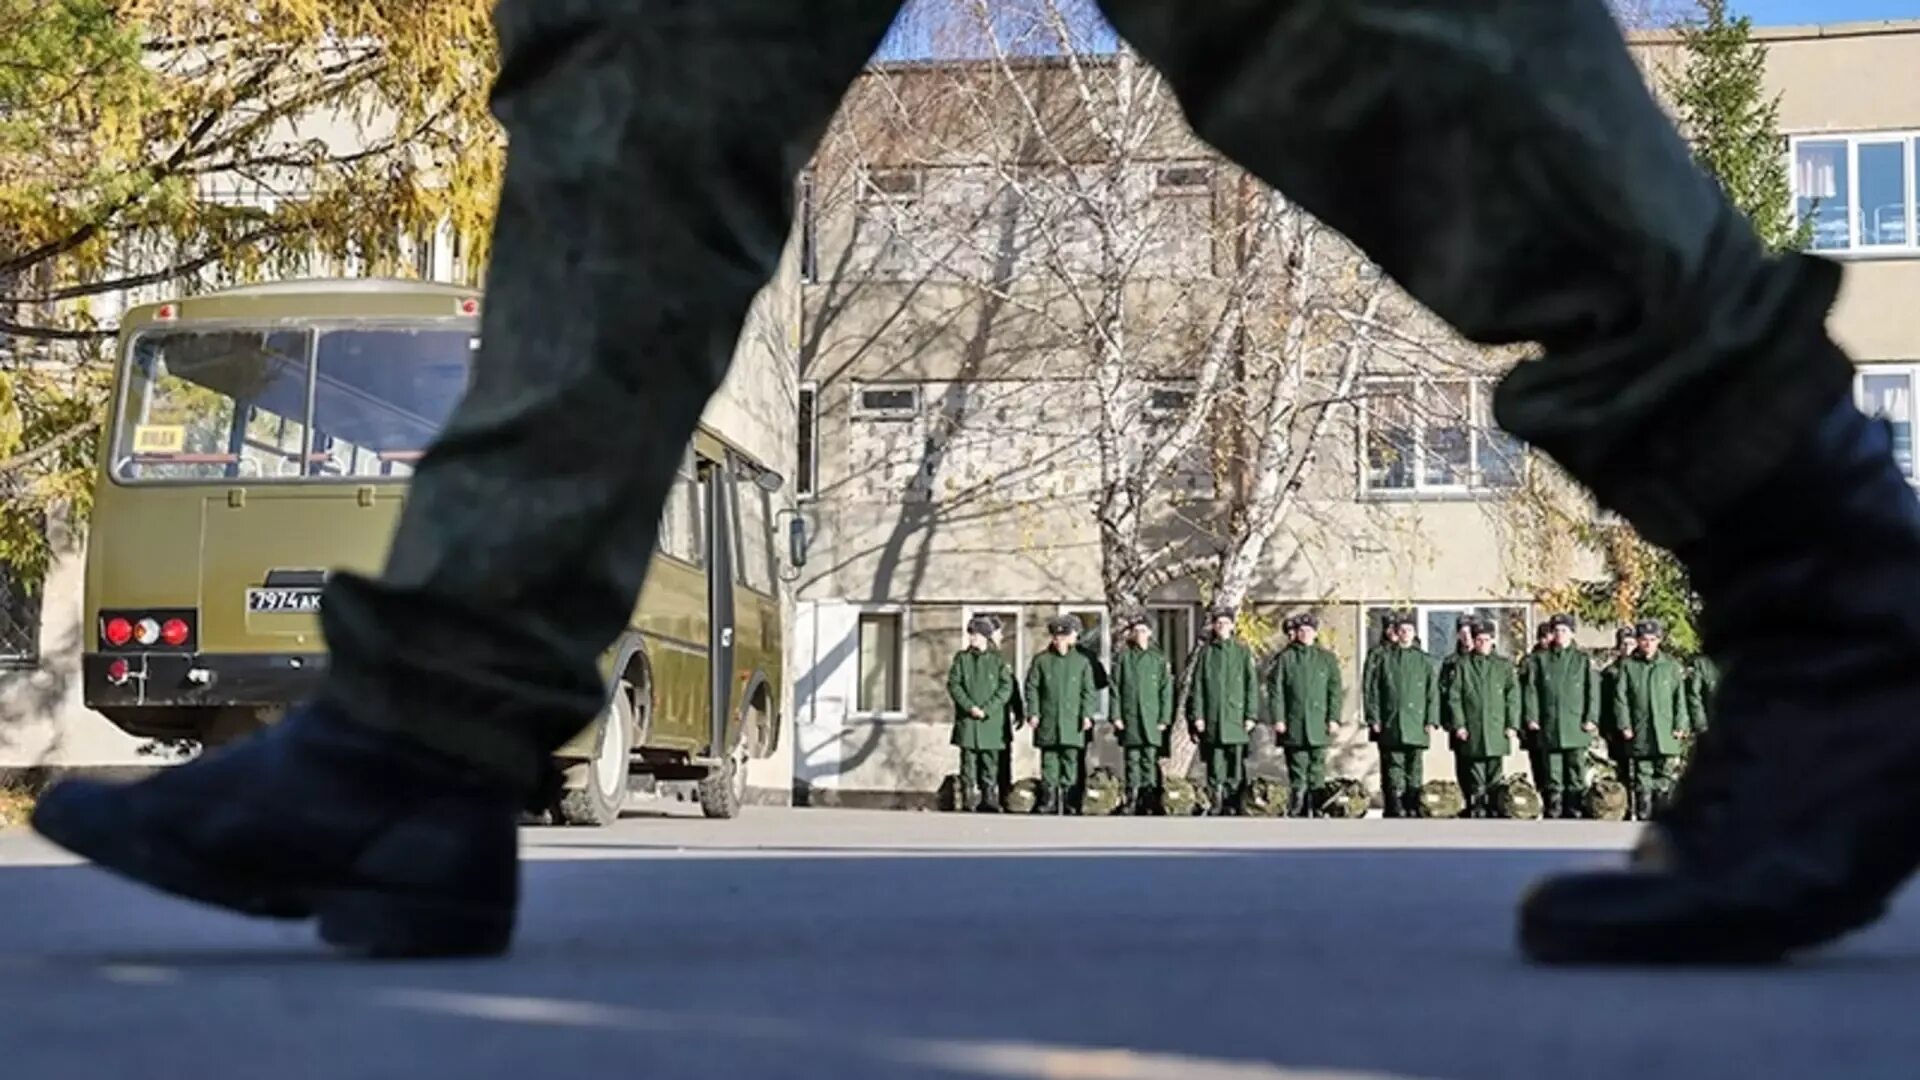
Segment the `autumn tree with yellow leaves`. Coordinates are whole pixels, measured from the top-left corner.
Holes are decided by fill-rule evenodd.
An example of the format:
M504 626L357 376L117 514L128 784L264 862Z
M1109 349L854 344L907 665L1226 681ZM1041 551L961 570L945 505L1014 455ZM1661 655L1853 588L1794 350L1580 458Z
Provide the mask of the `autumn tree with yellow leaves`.
M104 403L114 313L137 291L176 293L342 265L404 275L410 246L446 227L462 240L461 262L476 269L484 259L504 142L486 109L496 52L488 0L0 0L0 563L30 584L46 566L45 514L56 504L85 508L91 458Z

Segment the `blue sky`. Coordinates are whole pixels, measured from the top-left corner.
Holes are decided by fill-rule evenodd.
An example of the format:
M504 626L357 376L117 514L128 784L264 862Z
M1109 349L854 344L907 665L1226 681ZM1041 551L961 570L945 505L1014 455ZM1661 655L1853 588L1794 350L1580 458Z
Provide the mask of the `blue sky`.
M1920 19L1920 0L1735 0L1736 9L1752 17L1756 24L1789 25L1892 19Z

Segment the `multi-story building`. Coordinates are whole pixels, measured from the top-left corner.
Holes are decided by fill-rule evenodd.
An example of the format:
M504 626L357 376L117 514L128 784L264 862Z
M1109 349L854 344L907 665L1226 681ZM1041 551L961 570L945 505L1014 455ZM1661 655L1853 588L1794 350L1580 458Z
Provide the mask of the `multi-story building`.
M827 805L924 805L954 766L943 674L970 615L998 614L1009 627L1003 648L1022 671L1056 612L1078 613L1108 651L1111 639L1099 509L1115 466L1094 435L1111 410L1113 368L1101 355L1121 333L1144 359L1117 369L1147 396L1132 430L1150 447L1177 426L1154 408L1187 409L1222 302L1244 268L1246 193L1231 170L1191 138L1149 116L1122 161L1083 114L1079 90L1126 79L1027 59L1003 64L880 66L857 87L803 194L802 486L819 529L813 560L798 586L796 790L802 800ZM1358 727L1358 671L1377 612L1397 605L1417 608L1429 650L1446 651L1457 614L1477 610L1501 619L1504 652L1524 649L1540 591L1592 567L1561 538L1533 530L1525 507L1544 471L1491 424L1485 396L1504 361L1450 340L1419 312L1401 308L1364 344L1370 353L1314 435L1319 449L1245 596L1257 613L1314 609L1347 670L1349 730L1332 757L1337 772L1369 776L1376 758ZM1894 421L1910 469L1920 318L1906 300L1919 285L1920 83L1894 75L1920 64L1920 22L1761 30L1789 144L1781 148L1817 251L1847 262L1847 285L1832 326L1861 363L1861 400ZM1145 544L1204 550L1239 478L1210 435L1202 438L1157 492ZM1175 578L1145 596L1172 654L1192 646L1202 599L1196 578ZM1260 351L1262 333L1284 334L1289 294L1258 296L1237 347ZM1113 215L1149 222L1154 241L1121 260L1112 255ZM1309 362L1298 400L1332 392L1341 356ZM1350 252L1329 264L1357 303L1370 269ZM1675 59L1673 39L1648 35L1635 43L1650 70ZM1009 109L1024 110L1025 142L997 132ZM1245 429L1231 403L1210 413L1208 428ZM1428 775L1450 775L1444 750L1434 751ZM1099 109L1139 108L1096 97Z

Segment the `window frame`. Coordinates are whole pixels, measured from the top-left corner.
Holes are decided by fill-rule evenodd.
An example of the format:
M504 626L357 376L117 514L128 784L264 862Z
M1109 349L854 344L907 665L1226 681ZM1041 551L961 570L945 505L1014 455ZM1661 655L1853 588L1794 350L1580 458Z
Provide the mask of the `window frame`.
M1878 417L1878 413L1871 411L1865 392L1867 378L1875 376L1897 376L1906 379L1910 415L1907 421L1909 432L1909 460L1905 470L1908 483L1920 488L1920 447L1914 446L1912 441L1920 427L1920 384L1920 361L1873 362L1867 361L1856 365L1852 391L1856 406L1871 416Z
M1367 377L1358 403L1357 481L1360 498L1365 501L1468 501L1503 497L1526 486L1533 462L1525 444L1515 439L1520 453L1515 484L1496 486L1486 484L1482 456L1489 432L1499 430L1491 414L1493 385L1499 381L1499 375L1468 375L1426 380L1415 374L1400 376L1383 374ZM1442 385L1466 384L1468 396L1468 483L1461 485L1430 484L1426 481L1427 423L1420 400L1413 403L1412 484L1406 487L1378 487L1373 483L1370 453L1373 432L1374 388L1391 384L1410 386L1423 395Z
M1848 227L1847 246L1836 248L1808 247L1809 253L1841 259L1860 260L1920 258L1920 170L1920 128L1873 131L1806 132L1788 136L1785 158L1789 181L1793 224L1796 229L1802 227L1799 158L1801 146L1811 143L1842 143L1845 149L1847 216ZM1897 245L1861 244L1863 216L1860 198L1860 150L1863 145L1898 143L1904 147L1905 177L1903 196L1906 206L1906 243Z
M28 590L21 588L9 565L0 562L0 622L7 624L10 634L0 637L0 671L38 668L42 660L41 637L45 622L45 582L38 588ZM23 641L19 648L12 647L7 639L13 636L19 636ZM14 623L15 610L26 615L22 622Z
M902 422L916 420L923 414L925 407L925 393L920 383L897 383L875 382L871 383L853 383L850 387L850 414L853 420L872 422ZM913 398L913 406L900 408L869 408L864 403L864 395L870 391L897 392L909 392Z
M855 607L854 676L854 689L849 716L855 719L874 721L902 721L910 719L910 682L907 670L911 652L911 632L910 611L905 604L864 604ZM865 682L859 633L867 618L874 615L891 616L897 618L898 632L895 653L895 691L900 708L871 710L861 708L861 691Z

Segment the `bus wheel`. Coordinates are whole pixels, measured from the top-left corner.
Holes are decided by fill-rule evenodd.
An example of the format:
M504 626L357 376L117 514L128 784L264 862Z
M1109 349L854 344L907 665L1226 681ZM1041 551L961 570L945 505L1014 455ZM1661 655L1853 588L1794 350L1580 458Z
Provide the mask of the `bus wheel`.
M751 729L742 735L740 748L722 764L711 770L707 778L700 782L698 788L699 803L705 817L715 819L729 819L737 817L746 801L748 774L747 767L753 736Z
M629 777L633 744L634 705L631 686L622 683L601 723L593 759L573 765L568 771L568 784L555 810L559 823L568 825L603 826L616 822L629 797Z

